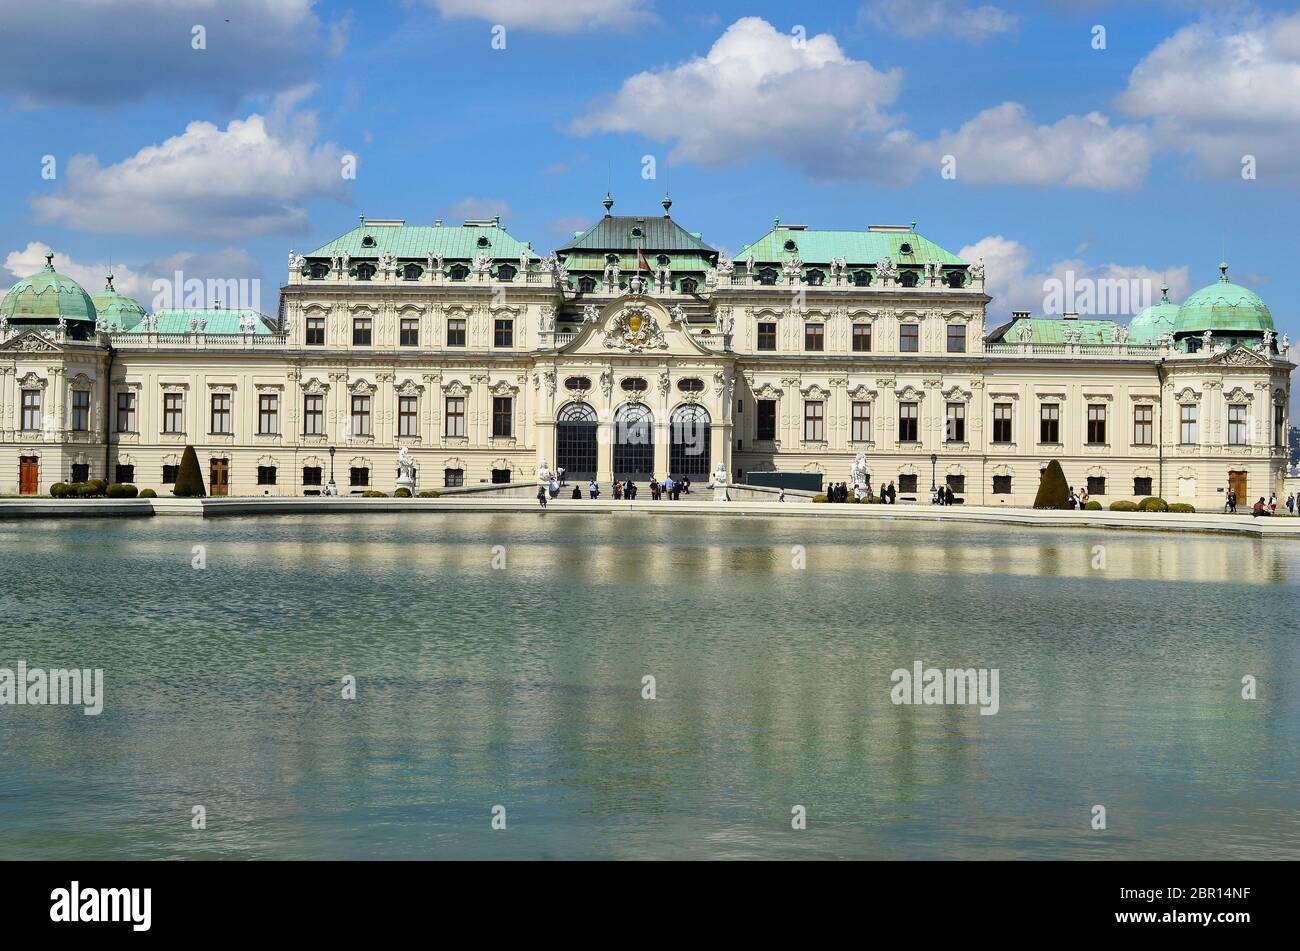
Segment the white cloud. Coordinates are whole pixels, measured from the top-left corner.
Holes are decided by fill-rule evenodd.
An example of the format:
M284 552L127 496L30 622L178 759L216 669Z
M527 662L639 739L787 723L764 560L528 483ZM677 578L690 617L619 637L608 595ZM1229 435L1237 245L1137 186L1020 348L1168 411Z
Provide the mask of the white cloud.
M706 54L675 67L639 73L627 79L617 93L571 123L576 134L604 132L641 133L656 141L676 140L671 159L713 166L726 165L756 155L769 154L816 177L867 177L903 181L912 174L903 164L912 144L911 136L895 130L896 120L884 111L897 98L902 82L901 70L878 71L870 63L849 59L829 33L808 37L802 45L761 18L747 17L732 24Z
M1300 133L1300 12L1287 15L1216 18L1189 25L1162 42L1133 69L1126 89L1117 102L1130 114L1152 119L1163 143L1193 153L1202 172L1216 177L1241 179L1243 156L1256 156L1259 181L1300 182L1300 169L1294 159L1295 143Z
M1116 189L1134 188L1142 183L1150 166L1151 146L1148 130L1141 126L1112 127L1106 117L1095 112L1083 116L1069 115L1050 125L1035 125L1022 104L1007 102L979 113L954 132L944 132L930 147L936 169L943 154L955 157L957 180L977 184L1008 184Z
M44 268L47 253L55 252L54 265L57 270L76 281L92 296L105 287L105 275L111 270L115 290L135 299L149 310L154 295L153 282L160 279L174 281L176 272L182 272L184 280L197 279L204 282L261 278L262 269L257 260L241 249L226 249L209 252L181 251L162 258L149 260L133 265L115 262L110 266L108 262L88 263L59 252L43 242L33 241L21 250L11 251L5 256L4 267L15 280L28 276Z
M476 19L513 28L552 33L574 33L603 28L628 29L653 19L648 0L426 0L447 19Z
M508 203L501 199L468 197L450 206L444 216L448 224L455 224L465 220L473 219L484 220L499 216L504 219L510 216L510 208Z
M980 42L992 36L1014 30L1018 17L990 4L967 6L955 0L871 0L861 8L860 18L902 36L915 37L938 33L948 40L956 39L971 42Z
M316 0L57 0L57 4L32 3L25 0L0 0L0 95L11 95L26 105L67 104L101 106L178 93L208 93L230 101L248 94L270 94L312 78L323 61L340 53L346 39L347 17L325 22L315 12ZM194 49L194 26L204 27L204 49Z
M1033 269L1029 250L1018 241L994 234L961 249L958 256L969 261L984 260L987 292L994 300L988 305L986 325L991 329L1008 321L1013 310L1028 310L1035 316L1044 316L1054 280L1063 288L1074 288L1073 306L1058 307L1053 313L1072 310L1082 315L1124 321L1144 307L1159 300L1161 283L1168 280L1170 299L1178 303L1189 293L1189 268L1184 266L1161 269L1143 265L1125 265L1114 263L1090 264L1080 259L1064 259L1053 262L1044 269ZM1126 312L1111 312L1114 304L1126 302L1130 305ZM1097 305L1088 308L1088 294Z
M279 97L271 113L231 121L224 130L203 120L190 123L182 134L145 148L115 165L103 166L94 155L73 155L63 170L57 192L30 198L39 219L85 230L157 235L168 234L222 238L303 231L310 227L305 202L318 198L347 199L341 171L342 152L332 143L317 144L315 114L292 110L302 90Z
M1150 163L1149 134L1143 126L1112 127L1103 115L1068 116L1050 125L1035 125L1021 104L1009 102L980 113L956 131L943 133L936 141L922 141L888 111L900 95L902 70L878 71L870 63L850 59L828 33L809 38L803 47L762 19L750 17L732 24L706 54L681 65L632 75L613 96L593 106L569 126L577 135L605 132L642 134L656 141L676 141L670 159L717 167L769 155L819 180L868 180L903 185L924 174L939 179L944 154L957 157L957 181L975 184L1020 184L1109 189L1135 187L1144 178Z

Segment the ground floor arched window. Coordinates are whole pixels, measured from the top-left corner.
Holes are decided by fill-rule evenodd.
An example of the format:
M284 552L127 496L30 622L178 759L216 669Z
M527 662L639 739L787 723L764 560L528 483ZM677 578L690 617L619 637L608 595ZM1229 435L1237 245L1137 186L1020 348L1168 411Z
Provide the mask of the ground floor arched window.
M586 481L595 478L597 470L597 441L598 419L595 410L588 404L581 402L570 402L560 409L556 419L556 438L555 467L564 469L566 480L577 480Z
M711 416L704 407L692 404L677 407L670 417L670 441L669 464L670 474L676 479L687 477L694 481L707 480L711 473Z
M654 474L654 417L650 410L642 404L629 403L619 407L614 416L613 466L615 479L649 480Z

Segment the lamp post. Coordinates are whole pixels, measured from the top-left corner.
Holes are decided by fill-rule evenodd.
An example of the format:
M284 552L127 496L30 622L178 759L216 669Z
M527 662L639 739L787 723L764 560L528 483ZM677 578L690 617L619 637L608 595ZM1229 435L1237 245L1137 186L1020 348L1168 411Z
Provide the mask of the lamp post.
M937 454L932 453L930 457L932 465L932 484L931 488L932 496L937 490L936 474L937 458Z
M336 490L334 474L334 458L336 450L335 447L330 446L328 451L330 459L330 465L329 486L331 491L330 494L336 494Z

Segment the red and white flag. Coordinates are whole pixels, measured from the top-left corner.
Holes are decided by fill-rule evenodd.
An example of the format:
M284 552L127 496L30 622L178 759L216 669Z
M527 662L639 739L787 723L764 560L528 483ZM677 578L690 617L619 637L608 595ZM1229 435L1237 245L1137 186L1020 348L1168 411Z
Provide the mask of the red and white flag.
M646 271L651 271L652 269L646 257L643 249L637 249L637 270L640 271L643 266Z

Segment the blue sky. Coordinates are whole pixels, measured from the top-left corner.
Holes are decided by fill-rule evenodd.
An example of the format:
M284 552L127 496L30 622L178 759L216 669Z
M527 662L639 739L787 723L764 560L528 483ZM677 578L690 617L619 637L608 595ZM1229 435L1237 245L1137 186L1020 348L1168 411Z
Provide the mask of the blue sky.
M608 184L619 212L653 212L670 186L677 220L732 252L781 220L843 230L916 219L919 231L953 251L984 258L995 295L990 325L1015 306L1041 311L1046 277L1169 279L1175 299L1213 280L1225 252L1234 278L1264 296L1280 329L1299 337L1293 218L1300 192L1300 16L1280 4L1052 2L983 4L977 0L873 0L795 5L756 0L705 5L668 0L414 0L347 4L330 0L60 1L60 40L48 42L48 10L17 0L0 0L6 27L0 40L0 173L0 253L9 279L39 267L45 246L56 250L61 269L95 288L110 257L120 286L149 306L155 277L261 278L263 311L273 312L289 249L308 251L353 226L361 214L420 223L500 212L510 230L544 253L597 216ZM339 174L349 155L357 158L355 180ZM642 178L646 155L656 159L656 179ZM1255 177L1242 176L1243 156L1253 156Z

